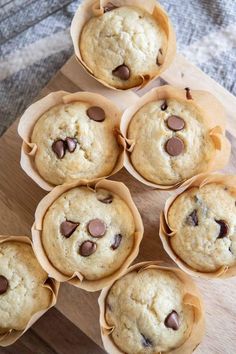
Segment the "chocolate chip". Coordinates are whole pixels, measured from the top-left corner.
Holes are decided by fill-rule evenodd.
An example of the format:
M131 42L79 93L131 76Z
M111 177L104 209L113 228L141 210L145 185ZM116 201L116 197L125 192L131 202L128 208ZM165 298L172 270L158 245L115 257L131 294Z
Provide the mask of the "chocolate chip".
M121 65L114 69L112 72L113 75L121 79L122 80L126 81L127 80L130 78L130 69L124 64L122 65Z
M174 131L178 131L182 130L185 126L185 121L183 119L178 116L173 115L171 116L167 119L167 124L168 128Z
M191 226L198 226L198 218L197 211L196 209L187 217L186 222L187 224Z
M166 318L164 323L167 328L170 328L176 331L177 330L179 329L180 325L179 320L179 316L177 312L173 310Z
M60 231L63 236L67 238L69 238L73 233L79 225L79 223L72 222L72 221L67 220L63 222L62 222L60 226Z
M62 159L64 157L65 153L65 145L63 140L59 140L55 141L52 145L52 149L55 154L56 154L59 159Z
M6 278L2 275L0 275L0 295L4 294L8 290L9 284L7 278Z
M105 197L100 197L96 198L99 199L97 200L105 204L111 204L113 200L113 196L111 195L109 195Z
M186 97L188 100L192 100L193 98L192 97L190 88L185 88L186 92Z
M152 347L152 342L149 338L145 337L141 332L142 339L142 343L143 347Z
M81 245L79 249L79 252L81 256L87 257L91 255L96 251L97 247L96 243L93 242L88 240L89 241L84 241Z
M111 11L117 8L119 8L113 4L109 2L109 3L106 4L106 6L104 6L104 13Z
M116 234L114 239L114 243L111 245L111 249L114 250L116 250L119 246L121 242L123 236L120 234Z
M72 153L75 151L77 144L77 140L78 139L74 138L67 137L66 140L66 146L69 152Z
M98 238L103 237L106 231L106 226L104 222L102 220L98 219L94 219L89 222L87 227L88 229L88 231L92 237Z
M105 120L105 111L101 108L97 106L93 106L89 108L86 113L87 113L88 117L93 120L99 122L101 122Z
M215 218L215 222L220 225L220 229L219 233L218 238L223 238L227 236L228 232L228 227L227 223L223 220L216 220Z
M167 102L165 100L164 102L161 106L161 110L164 111L168 108Z
M183 142L180 138L176 137L171 137L166 143L165 148L167 153L171 156L177 156L181 154L184 150L184 144Z

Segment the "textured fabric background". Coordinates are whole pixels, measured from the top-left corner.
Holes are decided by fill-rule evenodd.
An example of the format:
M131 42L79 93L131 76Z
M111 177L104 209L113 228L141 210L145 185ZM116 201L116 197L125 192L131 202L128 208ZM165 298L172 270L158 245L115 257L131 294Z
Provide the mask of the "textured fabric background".
M69 28L71 20L80 0L0 0L0 135L4 132L16 117L20 115L27 106L69 57L72 53L72 46L69 34ZM236 94L236 0L160 0L172 19L177 35L178 49L195 64L234 94Z

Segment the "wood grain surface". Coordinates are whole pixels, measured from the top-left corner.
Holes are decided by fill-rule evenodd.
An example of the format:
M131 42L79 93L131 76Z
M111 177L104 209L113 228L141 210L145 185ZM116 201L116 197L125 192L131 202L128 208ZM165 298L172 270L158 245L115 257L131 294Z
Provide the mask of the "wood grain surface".
M6 348L0 348L0 354L106 354L103 350L92 341L56 309L54 308L49 311L41 318L14 344Z
M19 164L21 142L16 132L17 121L8 130L0 140L0 208L1 230L2 234L30 235L30 229L33 222L36 205L45 194L42 190L21 171ZM207 326L206 335L202 343L194 353L198 354L236 354L236 341L235 337L236 321L236 309L235 305L236 291L236 277L223 281L196 281L202 291L206 306L206 314ZM168 260L168 257L163 250L158 236L159 220L160 211L171 192L161 192L152 190L135 181L124 169L117 174L112 179L124 182L128 187L141 214L144 222L145 232L137 262L143 260ZM99 331L97 298L99 293L89 293L75 288L69 285L63 284L60 293L57 308L63 314L100 346L102 346ZM76 85L80 75L73 72L67 75L70 68L71 60L55 77L42 92L42 96L49 92L61 89L73 92L79 89ZM228 134L233 146L233 151L230 163L225 172L236 173L236 143L231 134ZM230 94L228 102L228 112L234 112L236 101ZM236 117L232 114L228 117L230 125L236 124ZM72 82L70 78L74 76L78 78ZM187 76L188 84L192 81ZM213 85L209 91L214 91Z

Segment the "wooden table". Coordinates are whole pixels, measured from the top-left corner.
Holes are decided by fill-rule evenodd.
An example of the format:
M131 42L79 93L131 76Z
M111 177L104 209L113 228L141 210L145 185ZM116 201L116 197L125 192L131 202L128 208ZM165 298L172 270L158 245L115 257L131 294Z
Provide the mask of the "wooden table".
M42 190L22 172L19 165L21 141L16 132L18 122L15 122L8 130L0 140L0 204L1 234L30 235L30 230L34 217L34 212L38 202L47 193ZM220 280L208 281L197 281L205 299L206 309L207 329L205 339L195 352L197 354L236 354L236 348L236 308L235 304L236 292L236 277L225 281ZM159 215L164 202L171 192L153 191L136 181L123 169L111 179L122 181L129 187L134 200L140 211L144 222L145 232L140 251L137 261L146 260L169 259L162 248L158 235L159 221ZM236 170L236 139L232 137L236 135L236 118L234 114L236 103L236 99L229 93L200 71L190 64L179 55L172 66L163 76L166 81L177 86L184 87L189 86L194 89L201 88L207 89L219 97L225 106L228 114L228 134L233 146L233 150L230 164L224 171L234 173ZM97 301L98 293L89 293L66 284L62 284L57 305L57 309L100 346L102 346L99 330L98 319L98 308ZM77 65L73 57L57 74L42 92L42 96L50 92L62 89L73 92L78 91L78 86L83 89L87 89L86 85L92 85L94 91L110 95L107 88L105 89L88 77L81 87L80 82L86 73L80 70L76 71Z

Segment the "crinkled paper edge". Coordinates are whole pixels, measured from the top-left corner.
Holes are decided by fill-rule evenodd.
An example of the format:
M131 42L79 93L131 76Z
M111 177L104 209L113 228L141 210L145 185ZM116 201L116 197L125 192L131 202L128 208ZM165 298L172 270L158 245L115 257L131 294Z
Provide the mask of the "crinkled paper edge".
M195 313L195 321L190 335L184 344L178 348L174 350L167 352L167 354L189 354L193 352L195 348L199 345L204 335L205 331L205 315L203 302L200 293L195 284L190 277L177 268L171 267L165 263L160 261L155 262L151 261L149 262L144 262L136 264L131 267L127 269L123 276L128 273L136 270L139 272L150 268L167 270L172 272L183 282L186 293L184 297L184 303L194 307ZM103 289L99 297L98 302L100 310L100 316L99 320L101 331L102 340L106 351L110 354L125 354L120 351L113 341L111 335L114 328L109 326L106 321L105 316L106 298L110 290L114 283L104 289ZM155 353L158 354L163 354L161 353Z
M207 279L215 279L219 278L223 279L231 277L236 275L236 264L231 267L226 266L221 268L214 272L200 272L195 270L184 262L176 255L171 247L169 240L171 236L176 232L170 229L168 222L168 213L169 209L177 197L184 192L193 187L198 187L200 188L205 185L211 183L217 183L225 185L235 189L236 194L236 176L219 174L201 174L201 175L194 177L186 183L185 182L184 188L180 190L172 196L166 200L164 209L161 214L160 219L160 228L159 233L162 244L165 250L172 260L185 272L192 276Z
M141 217L128 189L123 183L119 182L105 180L95 181L81 180L83 181L76 182L55 187L52 191L41 200L36 210L35 217L35 221L32 227L33 248L40 264L50 276L61 282L68 282L73 285L91 292L99 290L111 283L121 275L133 261L137 256L139 252L139 248L143 235L143 225ZM70 276L63 274L51 264L43 247L42 240L42 231L44 215L55 200L59 198L64 193L69 190L81 186L86 186L90 189L102 188L115 194L122 198L131 211L134 218L135 228L133 249L120 268L110 275L104 278L96 280L86 280L80 272L76 272Z
M162 185L153 183L149 181L136 171L131 162L130 156L136 141L127 139L129 125L133 117L143 106L152 101L163 100L173 98L186 102L190 102L199 110L200 110L206 125L209 129L209 134L213 139L216 149L216 153L213 160L209 163L208 170L203 172L206 173L222 169L229 161L231 150L231 144L225 135L226 117L224 109L217 99L211 94L205 91L201 91L191 90L192 100L187 99L186 90L173 87L174 86L165 85L151 90L146 94L137 100L135 104L125 110L121 119L121 132L125 139L126 139L127 147L124 160L124 166L133 177L144 184L155 189L164 190L173 190L183 185L187 181L185 180L173 185Z
M75 54L79 64L86 70L88 74L105 86L114 90L120 90L100 79L94 76L92 71L85 63L82 58L79 44L80 38L84 25L88 22L91 17L103 15L104 11L103 9L109 2L118 7L123 6L134 6L139 7L145 10L153 16L158 19L158 21L161 25L167 36L167 45L165 49L165 58L156 75L151 77L150 75L140 76L142 80L142 84L136 88L141 89L153 80L160 76L160 74L168 68L174 59L176 52L176 40L174 31L168 15L156 0L145 0L147 1L139 0L84 0L82 4L78 8L73 19L71 26L71 35Z
M21 118L18 127L18 133L23 140L20 163L22 168L29 177L38 185L43 189L50 192L55 186L47 182L39 173L34 162L37 149L37 145L30 142L33 129L38 119L51 108L55 106L63 103L65 104L77 101L86 102L90 103L90 104L102 107L114 120L114 133L116 136L120 151L116 164L110 174L96 179L97 180L108 177L118 172L123 167L124 159L125 142L120 133L120 121L121 113L117 107L109 100L103 96L95 93L83 92L71 93L64 91L59 91L51 93L40 100L32 104L25 112Z
M11 345L19 339L36 321L46 313L49 309L55 305L57 300L59 288L59 283L53 279L49 278L45 282L44 286L51 290L52 296L51 302L48 308L45 309L34 314L29 321L25 329L20 331L15 330L13 329L6 333L2 335L0 335L0 346L6 347L7 346ZM28 244L32 246L31 240L28 237L24 236L5 236L1 235L0 238L0 244L6 242L18 242Z

